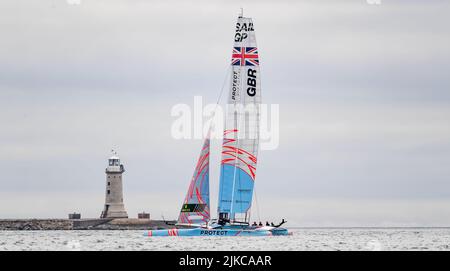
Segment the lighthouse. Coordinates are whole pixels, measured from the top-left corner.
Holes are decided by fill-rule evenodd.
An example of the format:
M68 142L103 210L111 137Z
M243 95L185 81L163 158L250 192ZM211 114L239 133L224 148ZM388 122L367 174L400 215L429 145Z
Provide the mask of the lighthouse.
M124 166L120 163L120 159L117 155L117 153L113 152L113 156L108 159L108 165L106 169L106 182L105 203L101 218L128 218L128 215L125 209L123 198L123 190L122 175L125 171Z

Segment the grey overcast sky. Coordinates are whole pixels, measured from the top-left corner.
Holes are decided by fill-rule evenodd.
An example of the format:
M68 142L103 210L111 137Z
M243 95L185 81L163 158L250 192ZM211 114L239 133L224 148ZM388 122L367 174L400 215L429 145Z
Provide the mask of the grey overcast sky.
M127 171L124 176L125 204L131 217L144 209L156 217L176 218L202 144L201 140L174 140L169 132L174 118L170 116L171 107L178 103L192 104L194 95L202 95L205 102L215 102L229 63L235 20L240 7L254 20L260 54L264 103L280 104L280 145L278 150L260 152L257 177L258 210L263 220L289 219L291 226L450 226L450 1L403 1L381 0L381 5L369 5L366 0L343 1L170 1L82 0L80 5L69 5L66 0L2 0L0 8L0 218L65 217L69 212L78 211L85 217L98 217L103 207L106 163L111 147L118 150ZM219 142L215 142L217 152L212 158L212 204L215 209L217 196Z

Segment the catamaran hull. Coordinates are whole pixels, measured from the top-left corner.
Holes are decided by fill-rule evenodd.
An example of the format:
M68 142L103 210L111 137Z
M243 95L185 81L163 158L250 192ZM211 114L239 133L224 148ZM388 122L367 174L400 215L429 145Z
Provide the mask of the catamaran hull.
M288 235L290 234L287 229L282 228L278 228L270 230L263 230L253 229L249 230L243 229L212 229L196 228L194 229L178 229L156 230L151 230L145 233L144 236L154 237L175 236L196 236L207 237L216 236L221 237L244 236L277 236Z

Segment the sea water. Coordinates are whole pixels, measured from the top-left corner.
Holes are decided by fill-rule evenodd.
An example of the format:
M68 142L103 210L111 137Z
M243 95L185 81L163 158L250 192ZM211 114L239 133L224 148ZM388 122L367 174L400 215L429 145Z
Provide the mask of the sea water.
M143 231L132 231L128 230L120 231L0 231L0 251L9 250L221 250L225 251L244 250L450 250L450 228L303 228L299 229L291 229L294 235L288 236L258 237L143 237Z

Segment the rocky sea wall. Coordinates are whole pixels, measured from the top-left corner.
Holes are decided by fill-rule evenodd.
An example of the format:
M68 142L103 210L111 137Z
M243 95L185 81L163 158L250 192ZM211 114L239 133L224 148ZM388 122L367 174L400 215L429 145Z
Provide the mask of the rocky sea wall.
M174 226L165 224L166 221L145 219L78 219L74 220L66 219L0 219L0 230L4 231L31 230L107 230L145 230L154 229L173 228ZM169 224L173 224L175 221L169 221Z

